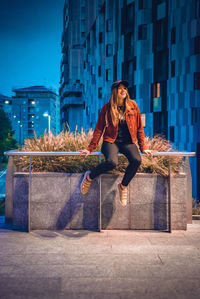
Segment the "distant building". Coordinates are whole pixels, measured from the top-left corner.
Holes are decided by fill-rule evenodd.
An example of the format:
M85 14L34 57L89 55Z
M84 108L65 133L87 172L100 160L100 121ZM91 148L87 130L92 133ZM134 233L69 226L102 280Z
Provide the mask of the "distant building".
M94 128L101 108L109 99L111 85L114 80L127 79L130 85L129 91L131 98L136 100L142 114L143 123L146 135L152 136L158 133L162 134L174 144L178 150L194 151L197 153L196 157L190 159L193 179L193 197L200 197L200 28L200 0L179 0L114 0L93 0L65 0L64 15L64 24L62 40L61 86L60 90L61 102L62 124L67 120L70 127L74 127L82 121L84 129ZM77 101L64 89L73 81L74 89L83 86ZM74 110L78 111L77 115L79 123L76 118L70 117Z
M15 130L15 138L21 145L26 137L33 137L34 131L38 137L43 134L45 129L48 133L49 119L50 115L50 129L54 135L60 132L60 111L59 98L57 94L53 91L43 86L32 86L26 88L14 89L15 94L12 98L12 125ZM46 118L44 114L47 116Z
M12 120L12 98L10 97L8 97L4 95L0 94L0 109L4 110L4 111L10 120Z

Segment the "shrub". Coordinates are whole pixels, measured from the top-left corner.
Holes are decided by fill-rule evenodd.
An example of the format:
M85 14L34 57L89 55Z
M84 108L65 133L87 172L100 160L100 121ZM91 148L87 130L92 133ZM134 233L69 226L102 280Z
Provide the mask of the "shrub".
M87 147L92 137L93 133L92 129L86 134L83 129L79 132L61 131L58 135L54 136L51 132L47 134L45 130L44 135L38 138L35 134L33 138L26 139L23 148L20 149L23 151L79 151ZM31 160L32 170L36 172L67 172L71 173L78 172L84 172L89 169L91 169L99 163L99 156L89 156L86 158L83 156L56 156L52 157L32 156ZM138 171L144 173L156 173L164 176L168 175L168 168L169 158L166 156L155 157L151 158L144 155L142 158L142 163ZM152 150L154 152L162 151L166 152L173 151L172 146L168 140L164 139L161 135L158 135L153 138L145 137L147 148ZM18 171L27 171L29 166L29 161L27 156L15 157L15 162ZM128 161L126 157L120 155L119 159L119 163L116 168L109 173L115 173L124 172L128 165ZM172 172L178 172L182 163L182 157L172 157L171 160ZM102 137L96 150L97 151L101 151ZM102 154L102 161L105 160Z

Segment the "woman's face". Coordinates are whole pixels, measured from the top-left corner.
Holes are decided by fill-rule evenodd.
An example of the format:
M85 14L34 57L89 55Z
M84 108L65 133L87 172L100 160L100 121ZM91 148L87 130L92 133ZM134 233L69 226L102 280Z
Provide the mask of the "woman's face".
M126 98L128 88L127 90L127 86L126 88L123 84L120 84L118 88L118 90L117 94L118 98L122 100Z

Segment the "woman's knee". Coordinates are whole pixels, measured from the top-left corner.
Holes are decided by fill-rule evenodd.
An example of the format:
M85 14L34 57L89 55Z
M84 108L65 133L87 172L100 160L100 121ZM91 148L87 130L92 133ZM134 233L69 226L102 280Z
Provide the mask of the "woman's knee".
M109 168L113 169L117 166L118 162L119 161L112 159L110 159L105 162L108 164Z
M130 164L137 165L139 167L140 166L142 161L140 156L134 159L134 160L130 162Z

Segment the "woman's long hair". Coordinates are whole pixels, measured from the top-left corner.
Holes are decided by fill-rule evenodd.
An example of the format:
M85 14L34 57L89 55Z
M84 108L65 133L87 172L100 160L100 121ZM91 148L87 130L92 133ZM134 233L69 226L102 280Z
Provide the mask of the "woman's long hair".
M116 87L112 90L111 95L109 101L110 113L112 121L112 122L115 128L118 124L119 122L119 117L118 104L119 106L117 94L118 92L118 88ZM130 108L129 103L130 105L131 101L129 94L127 89L126 91L126 95L127 93L125 100L124 98L125 104L125 115L126 113L128 108Z

